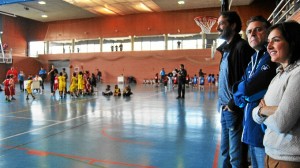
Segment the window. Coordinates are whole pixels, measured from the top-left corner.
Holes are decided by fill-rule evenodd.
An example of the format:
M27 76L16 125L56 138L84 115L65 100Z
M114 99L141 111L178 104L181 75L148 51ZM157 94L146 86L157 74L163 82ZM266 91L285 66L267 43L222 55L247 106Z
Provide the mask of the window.
M29 42L29 57L38 57L38 54L43 54L45 53L46 43L47 42L41 41L31 41L33 42Z
M49 44L49 54L59 54L72 53L72 42L71 40L69 41L50 41Z
M120 50L125 51L129 51L133 50L131 48L131 37L121 37L119 38L109 38L103 39L103 52L122 51Z
M185 49L202 49L203 47L203 43L202 36L199 34L189 34L171 35L169 33L168 38L168 50Z
M90 39L88 40L76 40L75 43L74 49L74 53L81 53L96 52L100 52L100 39Z
M143 36L135 37L134 40L134 51L142 51L160 50L164 50L165 48L164 36L162 35L160 36Z

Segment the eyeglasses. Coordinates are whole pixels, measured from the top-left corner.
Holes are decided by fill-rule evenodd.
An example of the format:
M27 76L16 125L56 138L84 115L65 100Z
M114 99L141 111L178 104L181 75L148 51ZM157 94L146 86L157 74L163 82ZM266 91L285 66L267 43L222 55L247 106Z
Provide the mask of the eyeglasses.
M259 33L265 30L265 28L259 27L255 27L254 29L250 29L246 30L246 35L249 35L253 33Z

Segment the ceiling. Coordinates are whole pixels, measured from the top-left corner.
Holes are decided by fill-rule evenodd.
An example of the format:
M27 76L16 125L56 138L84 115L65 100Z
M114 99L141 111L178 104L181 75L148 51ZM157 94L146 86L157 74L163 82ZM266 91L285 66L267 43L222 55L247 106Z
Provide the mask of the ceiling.
M0 13L8 15L15 17L22 17L27 18L38 21L45 22L74 19L87 18L111 15L126 15L133 14L150 12L173 11L204 8L217 7L221 7L221 0L184 0L186 4L180 5L176 2L179 0L43 0L46 4L41 4L37 3L41 0L2 0L0 3ZM231 1L231 6L236 6L247 5L251 4L254 0L228 0ZM47 17L41 17L41 15L47 15ZM4 3L9 2L11 3Z

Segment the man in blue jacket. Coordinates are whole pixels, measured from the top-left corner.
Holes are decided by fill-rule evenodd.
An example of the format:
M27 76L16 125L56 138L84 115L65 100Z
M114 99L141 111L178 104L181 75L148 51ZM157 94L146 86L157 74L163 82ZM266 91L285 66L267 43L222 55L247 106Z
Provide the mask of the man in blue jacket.
M262 99L267 89L270 82L276 73L276 64L273 62L271 62L271 58L266 50L267 36L267 30L270 24L264 17L260 16L255 16L250 18L247 22L247 26L246 33L248 40L249 45L257 52L252 55L251 60L246 69L245 73L240 81L236 83L233 88L234 98L235 104L241 108L244 108L243 128L242 137L242 142L248 145L250 155L251 159L252 168L264 168L264 159L265 153L263 143L263 139L264 133L261 125L257 124L252 118L252 111L259 103L260 99Z

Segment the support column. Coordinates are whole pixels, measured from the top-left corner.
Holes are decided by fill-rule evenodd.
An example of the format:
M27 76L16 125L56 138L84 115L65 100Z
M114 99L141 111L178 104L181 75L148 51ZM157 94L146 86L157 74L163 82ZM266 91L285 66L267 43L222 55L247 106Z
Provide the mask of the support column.
M100 48L100 52L103 52L103 38L99 37L99 42Z
M130 36L131 40L131 51L134 51L134 36Z
M202 30L202 49L205 49L206 47L206 35Z
M168 34L164 34L165 48L165 50L168 50Z

